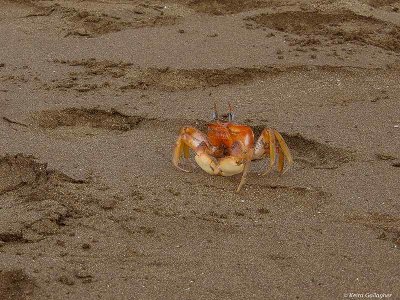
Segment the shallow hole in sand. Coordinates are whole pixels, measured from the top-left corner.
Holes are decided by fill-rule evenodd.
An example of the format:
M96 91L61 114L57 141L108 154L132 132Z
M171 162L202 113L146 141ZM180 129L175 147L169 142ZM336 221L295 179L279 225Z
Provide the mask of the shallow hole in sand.
M117 131L125 132L136 128L145 118L138 116L129 116L121 113L113 109L109 111L93 108L67 108L60 110L47 110L35 114L34 118L40 128L53 130L62 127L67 128L78 127L86 129L95 129ZM85 133L94 135L97 131L89 130Z

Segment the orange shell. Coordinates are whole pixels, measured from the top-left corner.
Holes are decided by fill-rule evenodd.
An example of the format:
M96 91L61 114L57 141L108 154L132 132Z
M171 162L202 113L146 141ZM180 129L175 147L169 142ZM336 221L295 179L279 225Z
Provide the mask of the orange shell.
M237 141L241 142L244 146L249 147L253 147L254 143L254 135L252 130L249 126L231 123L216 122L208 124L208 130L207 135L210 142L213 146L221 148L231 149L232 145Z

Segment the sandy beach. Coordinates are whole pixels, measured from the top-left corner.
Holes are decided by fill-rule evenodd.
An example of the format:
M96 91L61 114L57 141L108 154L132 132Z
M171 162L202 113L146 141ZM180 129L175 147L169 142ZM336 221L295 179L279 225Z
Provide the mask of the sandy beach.
M0 0L0 300L77 299L347 299L369 298L400 299L400 2L391 0L328 1L276 0L178 0L72 1ZM199 168L190 173L180 172L171 163L172 151L181 126L189 125L204 130L211 119L214 101L223 113L231 102L238 123L250 125L257 136L265 128L274 128L282 133L293 154L294 164L284 175L273 172L261 177L268 160L254 162L246 184L239 193L235 192L241 176L223 177L210 176Z

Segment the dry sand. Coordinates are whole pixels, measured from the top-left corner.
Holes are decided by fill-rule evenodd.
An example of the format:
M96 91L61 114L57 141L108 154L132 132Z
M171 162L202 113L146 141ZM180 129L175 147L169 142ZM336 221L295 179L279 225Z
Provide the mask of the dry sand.
M345 293L384 293L392 295L390 299L400 299L400 127L400 2L391 0L326 1L277 0L261 1L240 0L102 1L10 1L0 0L0 299L344 299ZM238 195L234 191L241 177L211 177L199 169L187 174L174 169L170 161L174 142L181 126L191 125L203 128L210 118L214 100L223 108L231 100L239 122L252 125L258 133L263 127L273 127L282 132L294 154L295 164L285 175L258 176L267 162L256 163L245 187Z

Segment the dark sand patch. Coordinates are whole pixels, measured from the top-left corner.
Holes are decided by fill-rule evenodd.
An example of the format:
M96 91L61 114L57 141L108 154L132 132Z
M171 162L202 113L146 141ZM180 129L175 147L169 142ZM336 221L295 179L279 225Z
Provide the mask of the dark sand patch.
M0 298L4 300L22 300L29 299L29 296L33 293L35 286L34 282L23 270L19 269L12 270L0 270Z
M177 1L173 1L177 3L182 3L193 9L197 12L210 14L215 15L221 15L234 14L255 9L267 7L278 7L281 5L287 5L279 1L273 0L243 0L245 1L237 0L211 0L201 1L203 0Z
M363 44L370 45L397 52L400 52L400 29L391 23L367 16L358 15L350 11L342 11L335 13L324 13L308 11L288 11L274 14L261 14L257 16L246 18L248 28L252 28L267 27L278 31L285 32L302 36L312 36L316 41L320 37L326 38L329 44L341 44L349 42L357 44Z
M364 215L358 215L349 217L349 222L354 223L361 224L367 227L375 230L379 234L375 238L386 241L390 241L400 248L400 218L390 214L384 214L375 212L377 213L371 213Z
M48 110L37 113L34 117L38 123L39 127L47 129L55 129L59 127L80 127L78 126L96 128L108 130L127 131L134 129L143 121L143 118L138 116L128 116L112 109L108 111L92 108L68 108L61 110Z
M393 4L399 3L399 1L397 0L367 0L367 3L371 6L375 8L380 8L384 6L389 6Z
M81 6L73 7L68 2L64 1L49 5L43 2L29 1L24 1L24 5L32 8L32 11L24 16L34 22L38 21L44 23L50 19L54 22L59 22L61 31L65 37L71 36L94 37L109 33L116 32L129 28L135 28L159 26L171 25L175 24L179 17L174 15L165 15L163 11L163 6L153 5L142 3L133 3L129 5L122 3L115 3L111 5L104 3L100 9L93 9L89 8L85 9Z
M1 220L0 226L0 241L7 243L16 243L37 242L50 235L61 233L75 220L85 217L90 217L102 211L115 207L116 203L110 206L102 200L96 194L107 194L107 191L99 191L97 186L86 181L74 179L57 170L48 170L46 164L36 162L32 156L18 154L14 156L5 156L0 159L0 201L4 205L2 211L4 216L14 216ZM115 197L111 195L109 200Z

